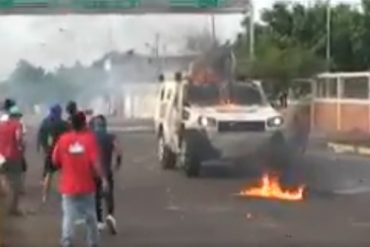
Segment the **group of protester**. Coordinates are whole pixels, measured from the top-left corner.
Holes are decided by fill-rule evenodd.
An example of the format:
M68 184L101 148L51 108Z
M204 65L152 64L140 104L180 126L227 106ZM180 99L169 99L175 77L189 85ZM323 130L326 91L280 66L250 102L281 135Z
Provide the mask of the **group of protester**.
M113 179L114 171L120 168L122 160L120 148L114 135L108 132L106 118L102 115L94 116L88 123L84 112L79 110L76 103L71 101L67 104L66 109L68 116L66 120L63 119L63 108L58 104L51 106L48 115L42 122L38 132L37 141L37 149L43 153L44 161L42 175L42 202L47 204L50 187L55 173L59 173L59 192L61 196L61 201L63 214L61 240L61 246L65 247L72 246L75 223L82 220L87 230L87 239L89 246L100 246L99 232L107 226L112 234L117 234L116 221L114 217L114 183ZM2 115L0 117L0 163L3 188L7 188L10 200L9 211L10 215L23 215L18 205L24 183L24 175L27 169L27 165L25 157L25 144L24 140L25 128L21 120L22 114L14 100L8 99L4 102ZM107 208L107 215L104 220L102 204L104 198Z

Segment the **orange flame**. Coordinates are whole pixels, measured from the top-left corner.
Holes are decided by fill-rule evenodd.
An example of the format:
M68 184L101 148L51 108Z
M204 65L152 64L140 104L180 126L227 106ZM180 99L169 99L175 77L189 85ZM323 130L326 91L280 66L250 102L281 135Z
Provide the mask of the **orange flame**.
M236 107L236 103L235 105L230 99L222 99L224 100L220 100L220 105L219 103L218 109L223 110L228 110L232 109Z
M284 190L279 183L279 180L277 176L271 176L268 174L264 174L262 178L260 186L245 189L240 192L239 195L245 197L260 197L265 198L285 200L292 201L298 201L303 200L303 194L305 186L300 186L292 190Z

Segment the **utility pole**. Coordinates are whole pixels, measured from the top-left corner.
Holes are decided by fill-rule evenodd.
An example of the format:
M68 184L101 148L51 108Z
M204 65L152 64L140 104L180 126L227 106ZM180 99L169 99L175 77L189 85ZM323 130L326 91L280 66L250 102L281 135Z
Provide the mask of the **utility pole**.
M211 22L212 36L213 42L215 45L217 40L216 37L216 29L215 16L213 13L211 16Z
M326 61L327 71L330 71L331 69L331 1L329 0L327 0L326 23Z
M155 36L154 53L156 54L154 54L156 62L157 75L158 77L161 72L161 66L162 68L161 64L159 51L160 47L160 34L158 33L157 32Z
M145 43L145 46L149 49L150 53L149 53L151 57L151 61L153 61L154 65L157 75L158 76L161 74L162 66L160 59L160 33L157 33L155 34L154 43L148 43L150 42Z
M254 60L255 54L255 32L254 13L254 7L253 0L250 0L248 5L249 15L249 51L249 55L251 60Z

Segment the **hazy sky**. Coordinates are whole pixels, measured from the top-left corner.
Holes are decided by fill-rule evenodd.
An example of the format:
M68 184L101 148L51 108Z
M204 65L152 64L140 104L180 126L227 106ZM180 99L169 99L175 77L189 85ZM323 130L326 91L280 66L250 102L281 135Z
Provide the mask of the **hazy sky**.
M109 50L121 50L134 49L144 52L149 52L144 43L154 43L155 33L160 33L162 49L170 53L182 52L184 45L184 37L189 33L211 28L211 20L209 16L170 15L160 16L149 15L143 16L79 16L69 15L67 16L0 16L0 79L6 78L14 68L18 60L23 58L48 69L52 69L61 64L72 65L78 60L85 64L89 63ZM241 15L216 16L217 35L221 40L232 39L241 30L240 23L242 19ZM275 0L255 0L257 16L261 9L270 6ZM330 0L334 3L341 2L357 3L361 0L349 0L345 1ZM309 0L301 0L305 3L314 2Z

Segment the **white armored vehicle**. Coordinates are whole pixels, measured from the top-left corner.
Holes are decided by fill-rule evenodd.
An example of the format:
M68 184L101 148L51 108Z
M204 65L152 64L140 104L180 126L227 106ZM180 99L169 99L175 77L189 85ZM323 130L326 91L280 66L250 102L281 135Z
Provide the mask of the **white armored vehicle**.
M232 160L255 150L261 144L269 139L274 133L283 127L283 117L268 103L261 85L258 81L242 82L236 82L228 84L228 99L222 99L220 85L214 84L195 84L177 74L173 79L167 78L163 79L158 97L155 119L155 127L158 140L158 157L164 169L182 168L189 177L198 176L203 162L223 160Z

